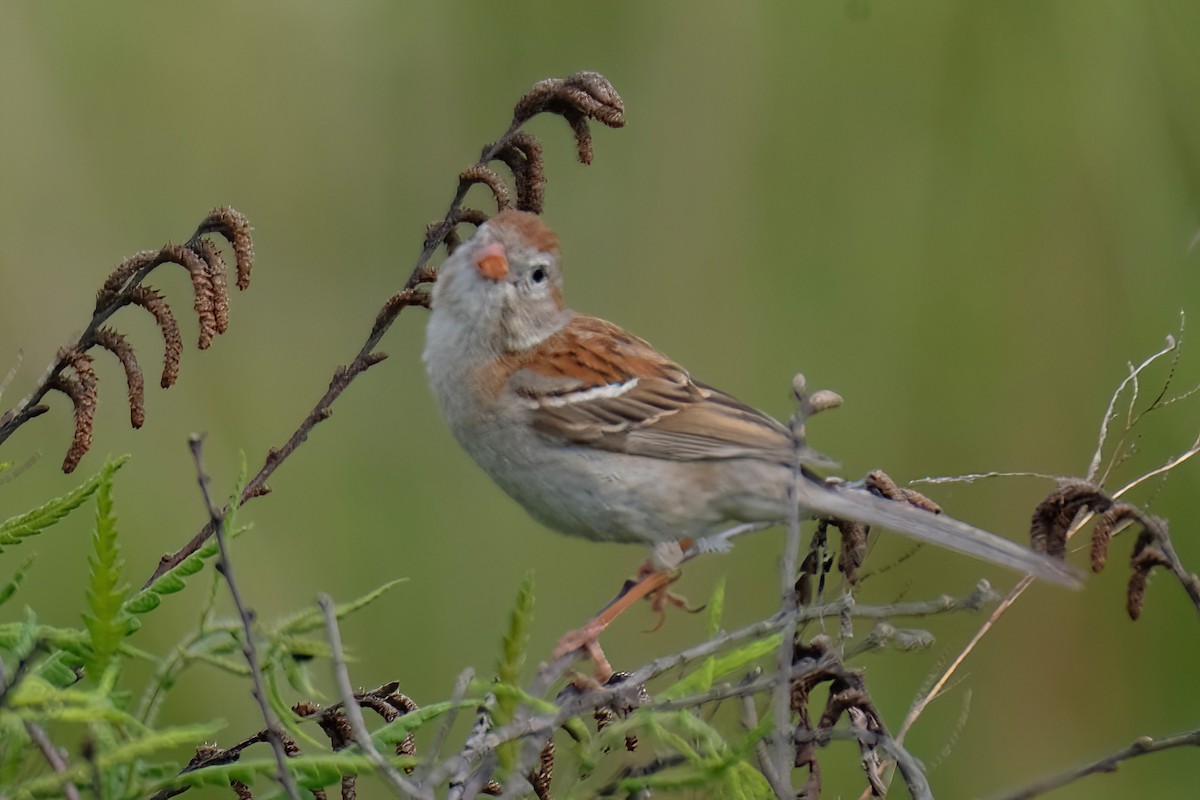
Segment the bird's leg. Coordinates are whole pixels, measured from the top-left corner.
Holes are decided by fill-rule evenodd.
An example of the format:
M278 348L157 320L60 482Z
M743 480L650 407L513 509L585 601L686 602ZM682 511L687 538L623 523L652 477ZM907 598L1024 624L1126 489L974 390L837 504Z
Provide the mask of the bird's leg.
M660 587L647 594L646 599L650 602L652 610L657 616L655 624L645 632L651 633L660 629L665 622L667 606L679 608L690 613L697 613L703 610L705 606L691 607L684 596L671 592L668 587L679 578L679 569L672 569L673 576L671 580ZM646 560L638 570L638 578L643 579L661 569L655 565L653 558ZM680 543L686 552L692 545L690 539Z
M553 653L555 659L581 649L596 667L596 681L603 685L613 674L611 666L598 642L599 635L622 613L643 597L648 599L654 612L659 615L658 621L648 632L658 631L665 619L665 610L668 605L694 613L703 610L703 606L694 608L689 606L686 598L668 591L668 587L681 576L678 568L679 560L671 558L670 553L679 556L694 548L695 542L686 538L669 544L667 549L656 548L654 555L640 566L635 578L627 580L617 596L581 628L565 634L559 641Z
M676 569L659 569L651 567L651 571L643 576L640 570L638 579L628 581L617 596L606 607L579 629L569 632L560 639L553 653L553 658L557 659L569 653L582 649L596 667L596 680L603 685L611 676L612 669L599 644L598 637L618 616L639 600L664 590L680 576Z

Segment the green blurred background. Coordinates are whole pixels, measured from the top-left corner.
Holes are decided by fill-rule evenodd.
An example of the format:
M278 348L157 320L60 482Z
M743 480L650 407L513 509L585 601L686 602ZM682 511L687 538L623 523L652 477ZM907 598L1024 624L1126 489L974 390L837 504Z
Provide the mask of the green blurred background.
M140 584L160 555L187 540L205 519L184 439L206 430L208 467L221 486L232 486L241 450L254 468L287 437L361 343L379 306L408 276L426 222L443 214L459 171L507 125L512 104L534 80L590 68L607 74L626 100L628 128L595 131L595 166L577 166L565 124L543 117L531 126L547 145L548 217L562 238L570 303L642 334L704 379L783 417L794 371L845 395L845 407L810 424L810 439L856 476L880 466L899 479L989 470L1086 471L1105 404L1125 372L1198 311L1200 206L1200 7L1193 2L824 2L816 3L438 3L6 3L0 6L0 374L24 351L25 361L2 405L12 404L87 321L96 289L113 265L134 251L185 238L210 206L233 204L254 223L257 261L252 290L233 299L231 330L204 354L195 350L188 283L180 270L154 276L179 313L188 345L175 389L148 389L146 428L129 431L120 369L99 356L102 399L94 448L79 471L90 475L110 452L135 454L118 479L116 502L131 579ZM406 312L383 344L392 358L362 377L244 515L256 528L235 547L245 594L265 618L308 605L319 590L345 600L399 575L411 580L345 625L358 685L394 680L419 703L445 698L462 666L490 670L509 605L524 572L535 570L538 604L531 648L539 654L606 600L644 555L640 549L565 539L530 522L453 444L426 389L420 361L424 318ZM1136 736L1194 727L1200 717L1196 612L1166 576L1153 580L1143 620L1133 625L1123 613L1127 540L1116 544L1111 568L1078 593L1036 586L986 638L908 739L941 797L983 796L1117 748ZM700 600L726 575L730 628L764 616L776 605L777 530L689 565L681 590ZM90 525L84 515L21 549L42 554L22 596L47 622L77 624ZM52 410L5 443L4 461L43 455L29 472L0 488L0 517L18 512L79 482L58 472L73 426L68 402L55 398ZM939 641L931 651L866 657L869 685L886 718L897 725L925 677L955 654L982 619L968 616L929 621ZM982 575L1006 589L1014 577L955 556L925 551L864 588L864 602L967 593ZM1014 480L942 487L932 494L955 514L1019 539L1048 483ZM1174 750L1075 785L1055 797L1194 796L1196 753ZM187 676L165 710L171 721L224 716L230 741L256 725L247 685L200 667ZM635 609L605 640L615 664L631 666L699 640L705 620L676 614L653 636L649 610ZM1121 476L1128 479L1185 449L1197 436L1198 398L1150 417ZM1136 495L1173 522L1180 556L1196 567L1199 462ZM195 618L198 586L153 615L134 643L163 652ZM857 794L856 753L842 744L828 754L829 797ZM148 320L128 311L119 318L152 375L162 344ZM1174 385L1179 392L1200 380L1188 340ZM885 534L870 560L879 565L907 552L904 542ZM966 691L973 693L965 725L956 733ZM1143 387L1153 397L1166 370L1158 370Z

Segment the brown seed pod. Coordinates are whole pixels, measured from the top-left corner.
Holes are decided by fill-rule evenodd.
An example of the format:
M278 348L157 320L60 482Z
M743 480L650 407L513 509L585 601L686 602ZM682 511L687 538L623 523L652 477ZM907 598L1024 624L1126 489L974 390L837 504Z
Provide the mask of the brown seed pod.
M503 210L510 205L510 197L508 187L500 176L493 170L485 165L477 163L459 174L460 187L465 187L474 184L482 184L487 186L491 191L498 210Z
M144 271L146 273L163 262L161 258L162 250L145 250L134 254L119 264L108 277L97 292L96 311L100 310L111 303L128 280L136 273Z
M193 242L208 233L217 233L229 241L234 251L237 276L236 284L240 290L245 290L249 286L254 257L253 242L251 236L251 227L246 217L240 212L230 207L217 207L201 222L191 240Z
M141 427L145 420L144 397L144 381L143 374L132 347L124 336L111 328L100 328L95 335L95 342L115 355L120 361L125 371L127 380L131 425L136 429Z
M226 265L219 249L209 238L201 237L192 242L190 247L205 263L208 270L209 282L213 291L213 310L217 335L227 331L229 318L229 293L226 275Z
M519 101L514 109L513 122L515 126L542 112L556 113L564 117L575 135L578 159L581 163L591 164L593 154L588 119L594 119L610 127L622 127L625 123L623 101L610 82L601 74L594 72L579 72L564 78L547 79L539 82Z
M63 463L63 471L70 474L90 448L93 437L94 416L97 402L97 388L98 382L90 357L72 348L67 348L59 353L60 360L68 364L75 371L75 378L61 373L51 380L49 387L68 395L73 402L76 424L75 433Z
M160 384L162 388L168 388L173 385L178 376L180 360L183 347L180 330L172 312L163 297L155 289L145 286L139 286L130 291L129 298L130 303L142 307L153 315L164 339L164 348L163 370Z
M1079 511L1087 507L1099 512L1107 510L1112 502L1099 488L1085 482L1065 482L1059 486L1037 505L1032 516L1030 532L1031 547L1034 551L1057 557L1065 556L1067 535Z
M505 163L513 174L517 197L517 209L539 214L543 211L545 180L541 144L531 135L522 131L509 136L505 147L496 154L495 158Z

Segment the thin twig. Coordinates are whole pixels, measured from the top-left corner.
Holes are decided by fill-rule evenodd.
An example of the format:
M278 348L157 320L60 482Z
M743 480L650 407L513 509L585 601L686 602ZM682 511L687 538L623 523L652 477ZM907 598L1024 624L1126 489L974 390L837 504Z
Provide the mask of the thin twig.
M897 740L903 742L906 733L929 704L938 694L978 643L1033 582L1032 578L1025 576L1001 599L998 605L929 690L913 704L897 735ZM1165 474L1200 452L1200 438L1188 450L1156 469L1131 481L1111 495L1114 499L1119 498L1151 476ZM1193 576L1186 571L1171 547L1172 571L1200 611L1200 598L1196 594L1198 589ZM1068 541L1095 517L1091 511L1075 520L1067 534Z
M805 447L804 428L807 394L804 376L797 374L792 384L798 406L790 421L793 451L792 478L787 490L788 516L784 549L780 562L780 612L783 617L782 634L776 661L777 674L781 677L789 673L792 667L799 606L795 588L800 546L800 512L798 502L798 482L802 480L801 459ZM790 682L779 680L772 690L771 706L774 719L774 727L771 739L772 760L777 780L770 785L779 800L791 800L795 793L791 780L793 755Z
M430 768L440 758L442 749L453 725L458 715L459 708L468 690L470 683L474 676L474 670L468 667L461 672L456 680L450 699L450 707L435 736L430 748Z
M796 735L799 742L811 741L822 745L831 740L854 740L867 747L885 752L898 766L901 776L914 800L933 800L933 794L920 764L915 757L893 738L885 734L855 727L847 728L820 728L811 732L801 732Z
M784 788L772 761L765 741L759 739L754 746L756 758L759 768L772 790L778 796ZM759 720L753 696L747 695L740 698L742 711L740 723L746 731L751 731L758 727ZM747 676L752 679L753 673Z
M1045 473L1026 471L991 471L979 473L972 473L950 476L930 476L913 479L907 483L912 484L938 484L957 483L970 484L980 480L999 478L1020 478L1024 477L1059 482L1070 480L1068 476L1058 476Z
M203 435L193 434L189 438L189 446L195 465L198 481L218 546L219 552L216 569L224 577L242 624L242 651L250 670L252 682L252 693L259 706L278 767L277 779L291 800L300 800L299 791L287 763L288 757L278 722L267 701L261 666L253 639L254 613L245 606L233 574L224 529L224 514L213 503L209 490L209 477L204 470L202 458Z
M736 630L726 632L679 652L660 657L632 672L621 683L593 689L564 699L553 713L535 714L492 731L484 731L457 754L438 763L423 785L436 787L453 774L467 776L471 769L502 744L529 737L541 740L569 719L596 707L634 700L642 685L658 676L708 657L737 642L769 636L787 623L789 614L780 611L768 618ZM919 616L961 610L978 610L982 605L994 600L995 592L982 580L973 593L962 599L942 597L927 601L915 601L877 606L855 605L847 596L828 604L800 607L795 612L796 623L846 614L873 619L901 616ZM671 708L682 708L697 704L772 689L778 676L749 687L720 687L712 692L671 702ZM572 661L569 655L543 666L527 691L532 696L541 697ZM821 666L819 662L790 665L782 674L786 683L792 678L807 674Z
M1090 482L1095 482L1101 463L1103 448L1106 442L1109 424L1115 415L1115 406L1119 397L1129 383L1136 380L1138 375L1146 368L1159 358L1176 349L1177 343L1175 337L1168 335L1166 339L1166 345L1160 350L1148 357L1137 367L1129 366L1129 373L1118 386L1111 398L1102 420L1097 446L1086 474L1086 479Z
M1140 737L1128 746L1114 753L1081 766L1035 782L1019 790L1001 796L996 800L1026 800L1049 792L1092 774L1115 772L1121 762L1140 756L1179 747L1194 746L1200 747L1200 728L1165 738L1156 739L1146 736Z
M342 710L350 726L354 741L398 797L413 796L433 800L433 794L417 786L404 777L374 746L353 689L346 664L336 613L336 607L329 595L322 593L317 596L317 603L324 615L327 635L330 644L335 680L342 698Z
M1024 576L1018 583L1002 600L937 680L912 706L902 723L896 737L897 742L903 743L905 735L931 702L936 698L964 660L1004 613L1034 580L1031 576Z
M68 765L62 754L50 739L43 729L32 721L25 721L24 726L30 738L37 746L56 774L63 775L68 772ZM72 780L66 780L63 785L64 796L70 800L80 800L80 793Z

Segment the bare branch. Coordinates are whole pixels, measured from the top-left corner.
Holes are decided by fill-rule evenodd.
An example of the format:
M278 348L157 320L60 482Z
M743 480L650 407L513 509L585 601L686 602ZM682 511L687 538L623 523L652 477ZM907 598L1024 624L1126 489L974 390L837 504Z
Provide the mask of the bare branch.
M263 674L254 640L254 614L246 607L234 577L224 531L224 513L216 507L211 498L208 486L209 478L203 468L202 451L203 437L194 433L189 439L189 446L195 465L197 478L219 548L216 570L224 577L242 624L242 652L250 669L252 681L252 693L258 704L266 726L267 737L272 747L278 767L277 779L291 800L299 800L299 791L287 764L288 756L279 723L271 709L265 692Z
M97 344L113 353L121 363L126 372L131 421L131 426L136 429L142 426L145 419L144 396L144 377L132 347L124 336L115 330L108 328L100 328L95 337Z
M68 765L63 755L40 726L31 721L25 721L24 726L26 731L55 773L62 775L68 772ZM65 797L69 800L80 800L80 794L73 781L67 780L63 784L63 790Z
M1140 737L1128 746L1109 755L1081 766L1038 781L1016 791L1001 796L996 800L1025 800L1042 795L1092 774L1116 772L1121 762L1137 757L1180 747L1200 747L1200 728L1165 738L1156 739L1146 736Z
M1136 367L1130 366L1128 375L1123 379L1114 392L1102 419L1096 450L1089 465L1086 475L1087 482L1095 482L1100 468L1103 450L1105 444L1107 440L1109 424L1114 417L1116 403L1121 394L1130 383L1136 381L1139 374L1157 360L1175 350L1178 342L1174 336L1168 335L1164 347L1151 355Z

